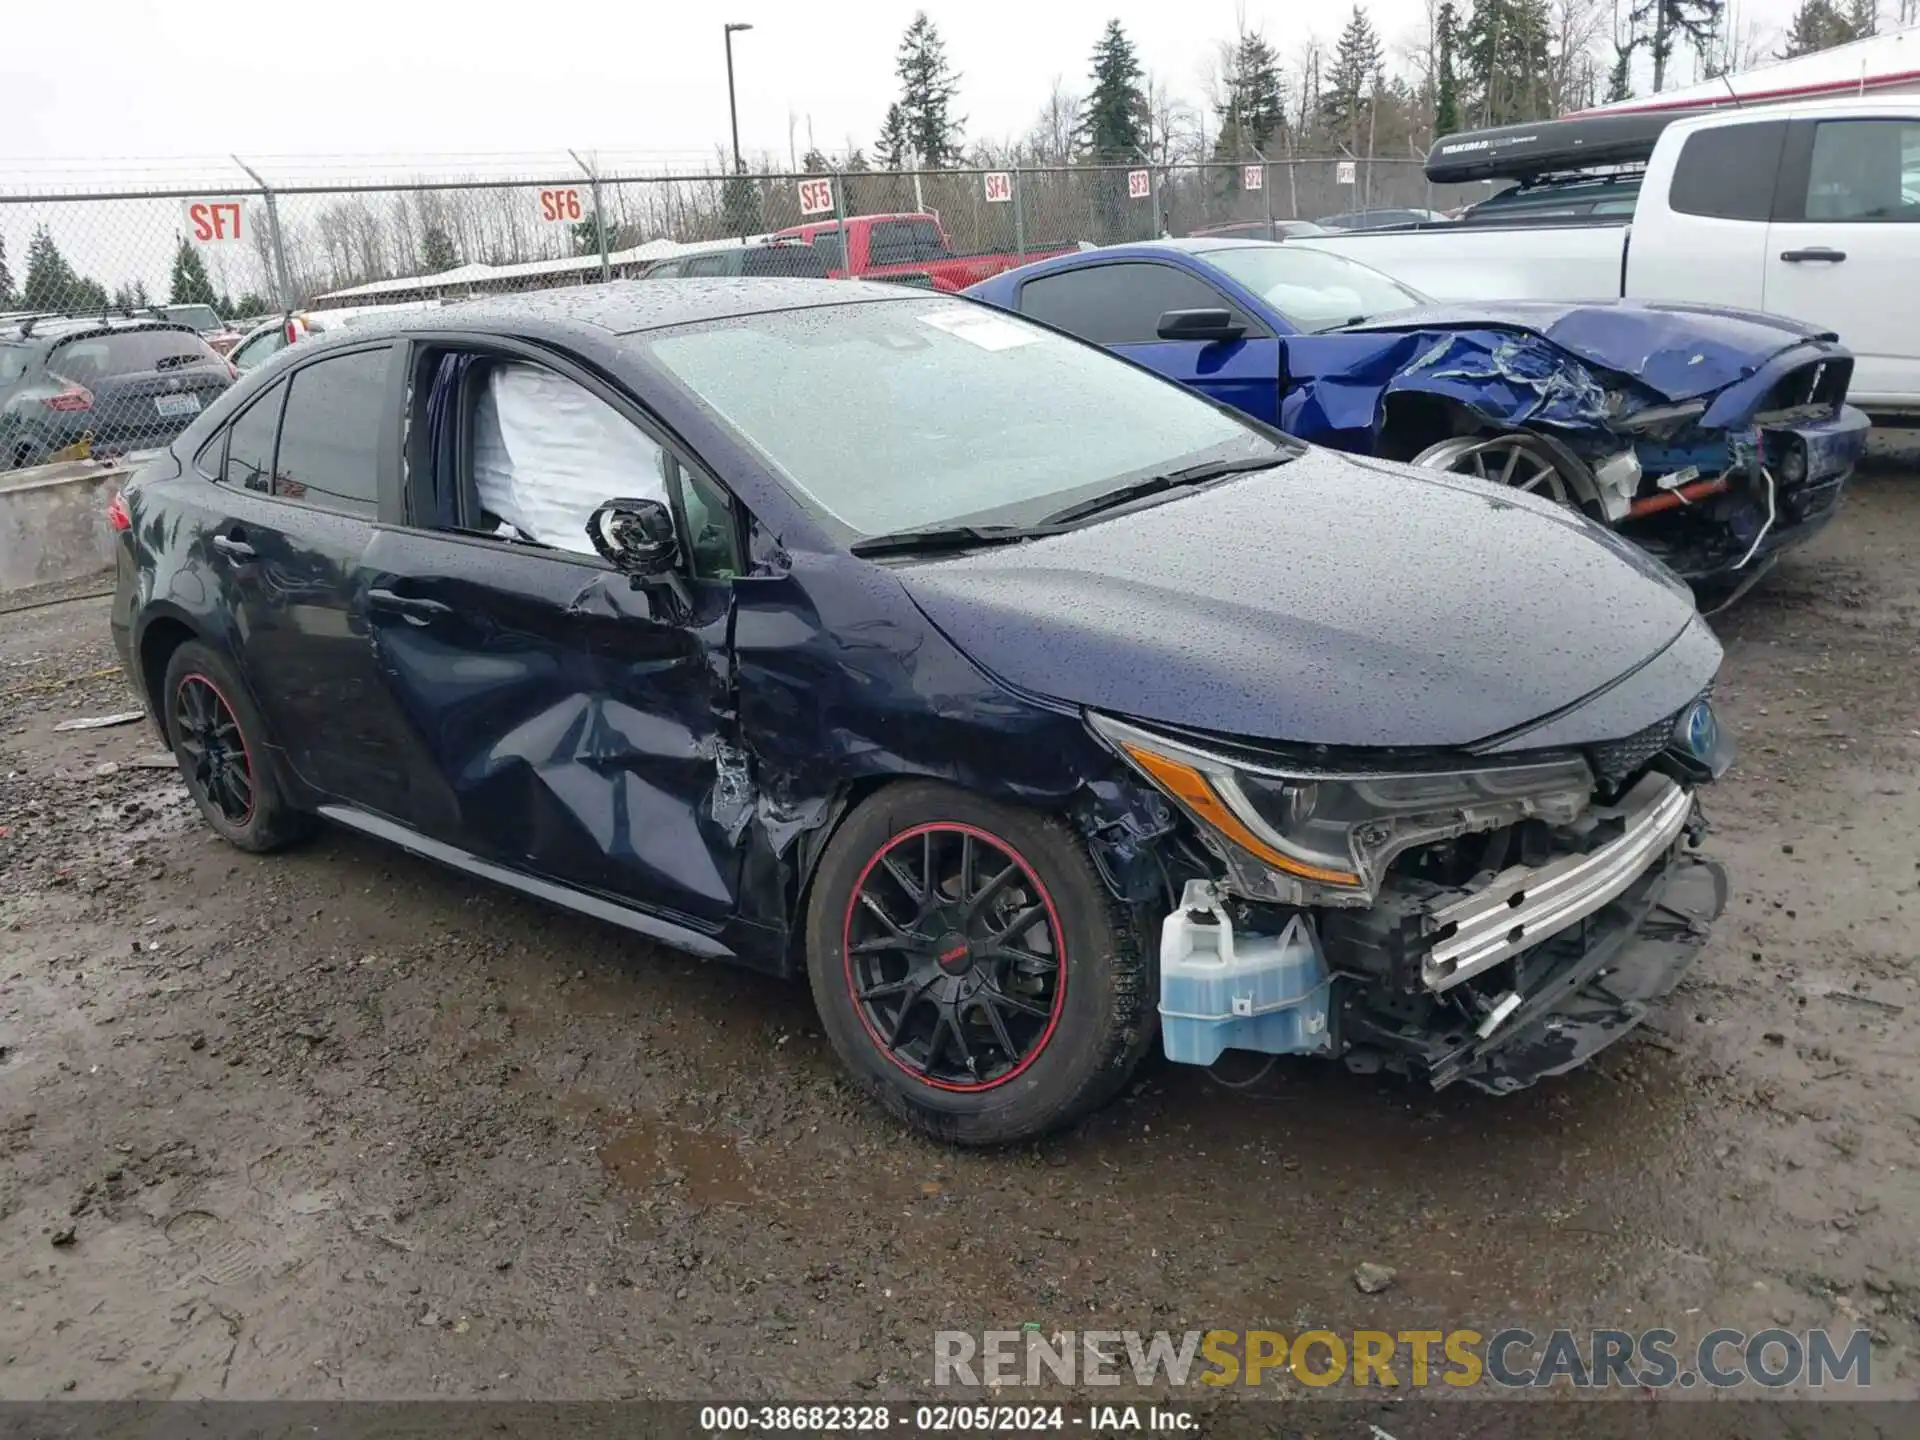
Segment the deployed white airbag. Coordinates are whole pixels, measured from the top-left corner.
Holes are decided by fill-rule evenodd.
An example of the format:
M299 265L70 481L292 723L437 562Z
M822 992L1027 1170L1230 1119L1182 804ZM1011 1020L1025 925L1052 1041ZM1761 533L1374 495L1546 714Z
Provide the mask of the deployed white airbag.
M507 363L491 366L476 408L473 451L476 489L482 508L522 538L581 554L596 553L585 529L589 515L602 503L619 496L667 501L662 450L616 411L572 381L531 364Z

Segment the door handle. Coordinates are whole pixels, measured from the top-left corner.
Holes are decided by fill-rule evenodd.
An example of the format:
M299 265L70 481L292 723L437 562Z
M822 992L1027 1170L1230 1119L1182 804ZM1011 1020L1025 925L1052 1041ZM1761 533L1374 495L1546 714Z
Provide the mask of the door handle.
M1782 252L1780 259L1791 264L1812 261L1835 263L1843 262L1847 257L1845 252L1825 247L1811 247Z
M452 613L452 607L446 603L424 598L402 596L385 588L375 588L368 592L369 603L374 608L396 613L413 623L423 625L438 617Z
M249 561L256 558L256 552L251 545L234 535L215 535L212 540L212 546L219 553L231 559L242 561Z

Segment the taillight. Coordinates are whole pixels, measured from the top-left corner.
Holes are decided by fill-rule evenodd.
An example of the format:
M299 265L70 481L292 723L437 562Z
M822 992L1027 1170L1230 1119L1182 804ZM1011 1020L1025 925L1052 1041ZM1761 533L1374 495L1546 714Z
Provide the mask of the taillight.
M107 504L107 517L113 530L123 532L131 528L131 518L125 502L124 494L116 489Z
M94 397L89 390L77 384L69 384L67 388L42 400L42 404L48 409L60 412L83 412L93 409Z

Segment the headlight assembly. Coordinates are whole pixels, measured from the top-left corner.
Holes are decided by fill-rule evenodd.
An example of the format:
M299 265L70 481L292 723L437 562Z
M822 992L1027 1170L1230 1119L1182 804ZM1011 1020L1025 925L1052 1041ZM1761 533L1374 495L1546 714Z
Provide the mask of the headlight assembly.
M1088 723L1125 760L1184 810L1226 866L1231 887L1245 897L1299 905L1365 905L1371 903L1390 860L1411 846L1539 818L1561 825L1577 818L1592 798L1593 777L1585 760L1577 757L1486 768L1421 773L1320 773L1213 752L1103 715L1092 714Z

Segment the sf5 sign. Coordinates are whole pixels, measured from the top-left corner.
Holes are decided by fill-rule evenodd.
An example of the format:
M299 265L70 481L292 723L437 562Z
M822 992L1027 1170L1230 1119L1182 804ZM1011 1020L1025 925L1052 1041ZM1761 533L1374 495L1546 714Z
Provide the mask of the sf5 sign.
M230 244L243 241L245 225L242 202L231 199L188 199L183 202L183 211L188 235L196 245Z
M798 196L800 212L804 217L831 212L835 209L832 180L827 178L804 179L798 182Z
M580 221L586 213L577 190L573 186L538 190L538 199L540 218L545 223L566 223Z

